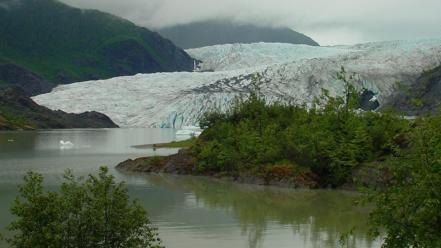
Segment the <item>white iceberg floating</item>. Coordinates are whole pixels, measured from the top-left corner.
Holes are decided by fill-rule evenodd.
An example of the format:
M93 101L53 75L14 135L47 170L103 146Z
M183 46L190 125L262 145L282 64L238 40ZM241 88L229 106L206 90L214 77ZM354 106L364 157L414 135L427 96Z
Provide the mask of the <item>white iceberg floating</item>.
M74 147L74 144L70 141L68 141L60 140L59 145L60 145L60 149L70 149Z

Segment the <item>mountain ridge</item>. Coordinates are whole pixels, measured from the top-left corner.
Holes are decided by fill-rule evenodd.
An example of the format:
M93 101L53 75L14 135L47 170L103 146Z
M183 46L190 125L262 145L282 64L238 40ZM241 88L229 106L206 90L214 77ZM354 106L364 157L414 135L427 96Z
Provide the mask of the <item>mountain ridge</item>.
M132 75L139 73L147 73L173 71L191 71L193 67L193 59L181 49L177 47L170 41L161 37L158 33L137 26L129 21L113 15L96 10L86 10L74 8L55 0L0 0L0 9L0 64L12 64L27 70L54 84L109 78L117 76Z
M162 36L171 40L178 46L184 49L188 49L216 45L240 43L273 42L299 44L304 44L314 46L319 46L319 44L309 37L301 33L295 31L289 28L263 27L251 24L237 24L227 20L208 20L206 21L202 21L178 25L157 30Z

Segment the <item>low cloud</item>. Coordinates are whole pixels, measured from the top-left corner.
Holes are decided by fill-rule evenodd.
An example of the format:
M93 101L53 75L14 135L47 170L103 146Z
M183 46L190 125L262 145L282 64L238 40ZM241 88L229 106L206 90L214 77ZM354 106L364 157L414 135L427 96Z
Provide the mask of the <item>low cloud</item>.
M323 45L344 44L372 41L402 39L411 39L441 37L441 16L438 12L441 8L441 0L435 0L331 0L228 0L123 0L61 0L71 5L83 8L92 8L112 13L130 20L140 25L155 29L175 25L210 19L227 19L242 23L253 23L264 26L279 26L288 27L308 35Z

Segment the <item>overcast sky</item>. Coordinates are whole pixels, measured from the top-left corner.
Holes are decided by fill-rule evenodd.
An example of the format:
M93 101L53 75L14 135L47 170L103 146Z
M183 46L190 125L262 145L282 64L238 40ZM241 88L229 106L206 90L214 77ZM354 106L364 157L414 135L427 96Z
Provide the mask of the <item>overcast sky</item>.
M441 0L60 0L74 6L84 8L92 8L112 13L130 20L139 25L151 28L156 28L216 18L226 18L238 22L255 23L261 25L283 26L288 27L312 37L322 45L349 44L371 41L441 37Z

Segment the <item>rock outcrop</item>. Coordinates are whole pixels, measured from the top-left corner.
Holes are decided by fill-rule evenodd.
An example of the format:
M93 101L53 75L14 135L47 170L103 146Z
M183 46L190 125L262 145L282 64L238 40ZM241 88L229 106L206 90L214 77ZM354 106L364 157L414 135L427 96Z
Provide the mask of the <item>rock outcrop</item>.
M38 105L21 89L17 87L10 87L0 90L0 130L13 130L22 129L29 130L33 129L74 128L113 128L118 127L110 118L103 114L96 112L88 112L77 114L68 113L61 111L54 111Z
M39 94L48 93L53 88L53 84L50 83L39 76L23 68L13 64L4 64L0 66L0 81L4 81L3 87L8 85L12 85L21 88L27 95L31 96Z
M441 110L441 66L425 72L412 84L408 86L398 86L399 90L391 98L386 107L390 107L408 116L415 116L423 114L434 113Z
M135 172L150 173L159 173L182 174L190 174L194 173L194 157L192 153L189 149L181 149L178 153L173 155L161 157L145 157L134 159L135 160L130 159L123 162L117 165L116 168L125 171Z

